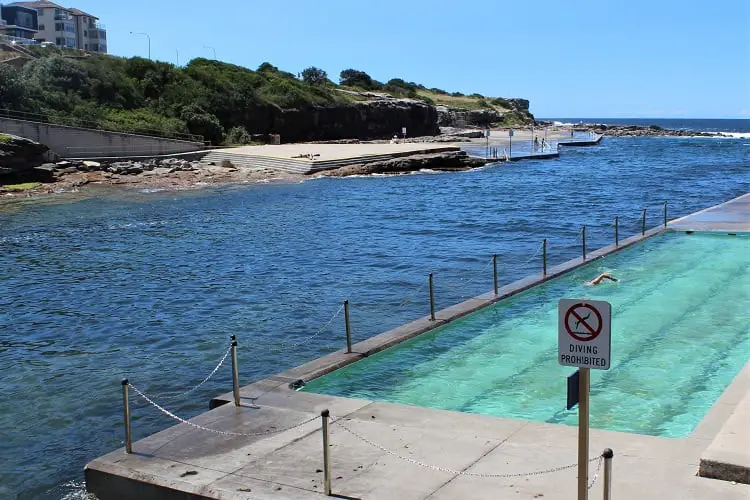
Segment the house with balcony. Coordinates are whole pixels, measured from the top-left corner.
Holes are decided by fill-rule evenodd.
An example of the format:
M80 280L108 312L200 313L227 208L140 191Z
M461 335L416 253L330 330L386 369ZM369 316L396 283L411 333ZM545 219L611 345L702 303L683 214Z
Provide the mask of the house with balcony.
M6 35L15 38L32 40L38 32L37 11L34 9L18 5L6 6L0 5L0 17L2 20L0 23L0 30Z
M103 53L107 53L107 47L106 28L103 24L99 23L97 17L72 7L70 10L76 22L77 48L86 52Z
M34 38L41 42L51 42L58 46L96 53L107 53L106 30L98 21L97 17L74 8L67 8L53 2L44 0L15 2L9 5L34 9L37 13L38 31Z

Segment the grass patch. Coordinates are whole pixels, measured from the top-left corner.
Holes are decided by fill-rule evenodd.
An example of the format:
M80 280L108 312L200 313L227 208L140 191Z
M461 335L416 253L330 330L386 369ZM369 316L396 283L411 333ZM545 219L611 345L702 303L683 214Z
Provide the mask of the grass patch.
M0 185L0 187L6 190L13 191L23 191L33 189L41 185L41 183L37 182L30 182L26 183L7 185Z
M501 113L507 111L509 108L493 104L491 99L489 103L488 98L484 98L476 96L456 96L434 92L429 90L420 90L417 91L418 98L431 99L435 104L457 109L464 109L468 110L477 109L492 109Z
M11 140L11 136L4 134L0 134L0 144L5 144L10 142Z

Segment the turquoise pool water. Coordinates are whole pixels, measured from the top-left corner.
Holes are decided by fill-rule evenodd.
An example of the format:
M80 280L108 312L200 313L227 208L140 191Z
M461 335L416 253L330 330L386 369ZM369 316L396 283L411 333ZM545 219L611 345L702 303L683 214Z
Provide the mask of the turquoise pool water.
M612 304L612 358L610 371L591 370L591 425L596 428L668 437L688 436L750 357L750 235L733 236L705 233L687 234L669 232L615 254L438 329L308 383L305 391L529 420L577 425L577 409L565 411L566 377L576 369L557 364L557 300L564 297L606 300ZM585 286L585 282L606 270L621 280L594 287Z

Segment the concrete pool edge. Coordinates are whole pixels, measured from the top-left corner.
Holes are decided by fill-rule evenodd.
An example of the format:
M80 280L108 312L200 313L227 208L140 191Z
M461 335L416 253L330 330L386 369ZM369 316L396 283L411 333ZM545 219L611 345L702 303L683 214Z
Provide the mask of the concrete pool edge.
M427 316L418 319L360 342L353 344L351 354L342 349L255 383L278 382L282 385L287 384L286 389L293 390L310 381L343 367L440 327L503 300L564 275L576 269L592 263L601 258L627 248L670 230L668 227L661 226L647 230L644 234L638 234L624 239L617 245L613 244L588 253L585 261L581 256L550 268L544 277L541 272L533 274L499 288L497 296L492 291L469 299L436 312L434 322ZM214 408L232 401L231 392L214 397L210 402L209 408Z
M698 474L703 477L750 484L750 428L747 424L750 419L750 360L714 404L691 436L699 436L703 432L714 435L711 444L701 455ZM711 427L718 428L715 433L709 432Z
M227 431L242 432L285 424L291 416L298 421L318 415L322 409L330 409L332 416L391 449L410 448L405 454L421 453L424 461L476 472L488 472L518 467L527 472L573 461L576 428L561 424L551 424L294 391L297 386L521 292L671 229L662 227L625 239L618 247L608 246L591 253L584 262L580 257L551 268L546 279L537 273L503 287L497 296L490 292L437 312L435 323L425 317L356 344L351 355L342 350L240 388L241 407L231 405L231 392L211 399L212 410L190 419L193 423ZM186 423L178 424L134 443L134 453L127 456L122 448L92 461L85 468L87 489L103 498L276 498L317 498L321 495L319 443L319 421L300 424L300 434L292 430L259 439L235 438L225 441L209 433L198 433ZM748 473L750 451L742 448L749 432L740 425L750 417L750 363L746 364L689 437L667 438L592 429L592 455L602 446L612 447L616 452L613 486L617 497L639 496L645 500L665 498L710 498L745 499L750 497L750 486L726 482ZM510 488L503 493L513 497L522 490L529 498L542 490L550 500L568 498L575 473L538 476L525 485L520 480L487 482L411 468L343 432L334 434L334 485L335 494L403 498L498 498L498 488ZM470 437L492 440L492 445L465 464L453 462L466 457L476 444ZM400 436L409 446L395 446L391 436ZM357 462L367 464L361 471L348 472Z
M666 224L649 229L642 234L633 235L616 244L609 245L587 254L587 258L575 258L548 269L547 275L543 276L541 272L530 275L499 288L497 295L490 292L474 297L436 312L434 322L426 316L352 345L352 352L348 353L343 349L290 369L271 377L265 380L282 380L288 382L288 389L295 389L307 382L386 349L399 344L505 299L568 273L585 265L668 231L683 232L697 231L701 233L712 229L686 229L684 224L708 212L725 210L732 213L736 205L750 202L750 192L735 198L670 221ZM213 408L231 401L233 396L229 393L217 396L210 401L209 407ZM725 228L715 230L725 232Z

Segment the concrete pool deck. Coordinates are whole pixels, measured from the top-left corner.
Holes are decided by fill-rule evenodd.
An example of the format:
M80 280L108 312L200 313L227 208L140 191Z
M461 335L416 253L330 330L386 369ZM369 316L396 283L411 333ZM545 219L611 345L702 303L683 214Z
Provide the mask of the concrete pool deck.
M713 207L708 208L682 218L673 221L668 225L672 229L682 231L736 232L746 232L750 231L750 193Z
M537 273L500 289L498 295L491 292L438 312L434 323L426 317L354 345L352 354L342 350L241 388L241 407L233 406L231 392L213 399L211 411L134 443L132 455L121 449L92 461L86 468L87 489L103 500L125 498L315 498L322 494L321 410L331 410L331 446L333 493L344 498L447 498L573 498L576 490L576 468L515 478L485 478L462 475L457 472L485 474L529 473L576 463L576 427L469 414L293 391L293 387L432 329L606 255L665 231L661 226L590 254L585 262L580 257L550 269L546 278ZM740 482L750 468L750 431L746 423L750 418L750 367L748 363L688 438L674 439L592 429L590 456L597 456L605 446L614 449L613 491L616 498L750 499L750 485L697 477L699 467L703 476L724 477L733 473ZM716 229L731 217L743 197L670 223L670 228L680 230L687 219L712 211ZM230 433L265 433L251 436L228 435L197 429L195 425ZM591 492L592 498L600 496L600 481ZM438 468L419 466L410 461L417 460Z

